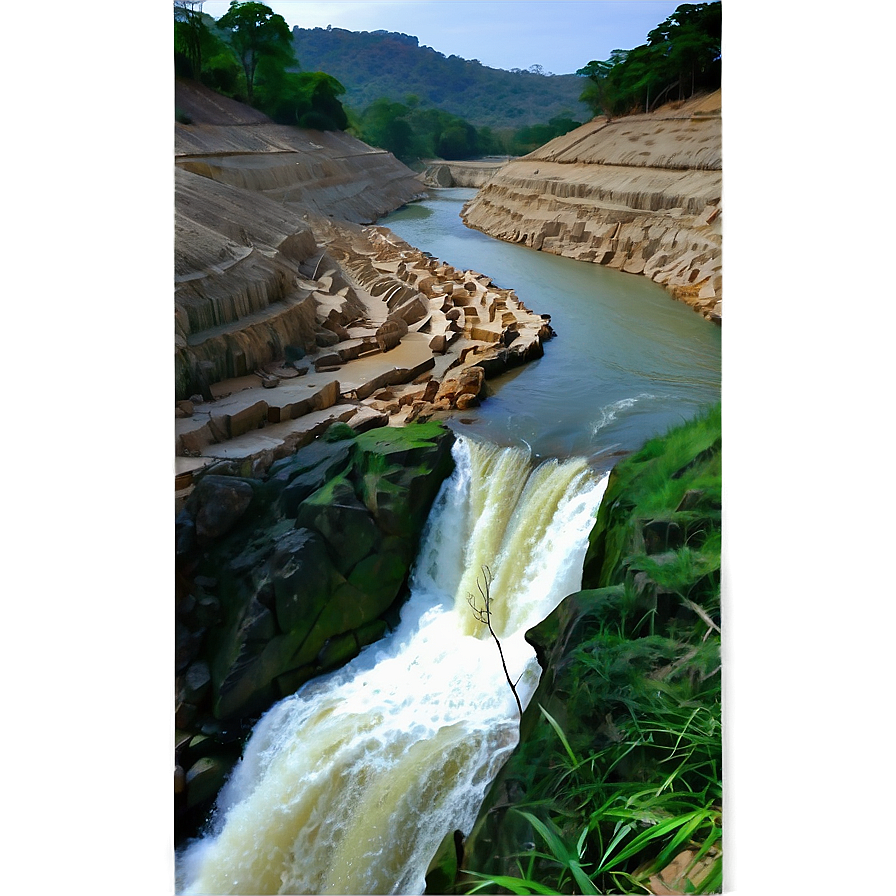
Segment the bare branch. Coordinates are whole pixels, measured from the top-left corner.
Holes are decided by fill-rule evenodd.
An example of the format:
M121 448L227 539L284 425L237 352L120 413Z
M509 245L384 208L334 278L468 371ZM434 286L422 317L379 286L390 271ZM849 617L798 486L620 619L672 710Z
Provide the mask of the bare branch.
M490 591L490 586L493 579L489 566L483 565L482 569L484 588L477 576L477 587L483 600L483 606L477 606L473 595L469 593L467 599L476 620L487 626L497 646L505 677L510 687L516 701L520 717L522 719L523 710L516 686L509 675L501 644L492 626L490 610L492 599Z

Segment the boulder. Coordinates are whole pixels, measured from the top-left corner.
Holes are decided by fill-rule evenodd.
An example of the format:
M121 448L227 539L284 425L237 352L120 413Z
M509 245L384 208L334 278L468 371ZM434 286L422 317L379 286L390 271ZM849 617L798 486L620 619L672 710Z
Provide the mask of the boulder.
M402 321L409 326L419 322L425 318L429 313L429 309L426 303L418 296L414 296L399 304L389 315L387 320L393 320Z
M193 515L196 535L201 539L209 540L221 537L233 527L248 508L252 500L253 490L248 482L232 477L208 475L200 480L185 506L186 511L196 509Z
M446 379L441 385L436 396L437 401L444 398L449 399L452 405L456 406L458 396L466 394L477 396L481 390L485 379L485 372L481 367L472 366L464 369L456 376Z
M377 344L381 351L385 352L397 346L400 342L402 337L408 333L408 325L404 320L391 318L383 323L377 330L375 336Z
M318 347L323 348L331 347L335 345L340 341L340 337L330 329L319 328L315 334L315 340Z

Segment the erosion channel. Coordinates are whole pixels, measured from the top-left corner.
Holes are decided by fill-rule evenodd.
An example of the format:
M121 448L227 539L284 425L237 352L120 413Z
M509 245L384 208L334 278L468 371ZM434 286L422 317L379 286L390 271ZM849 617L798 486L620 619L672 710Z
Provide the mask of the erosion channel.
M448 420L455 433L453 472L444 482L426 523L399 625L336 672L312 680L261 716L219 801L206 833L178 856L179 893L423 893L428 864L446 835L471 829L488 786L517 743L519 718L494 642L473 613L467 599L479 600L486 567L491 574L492 621L524 706L534 692L541 670L524 634L581 585L583 559L608 472L618 458L719 400L721 331L644 278L503 243L464 227L458 212L473 190L445 189L380 221L405 241L462 270L484 271L500 287L513 288L529 308L549 315L558 335L540 358L488 382L487 399Z

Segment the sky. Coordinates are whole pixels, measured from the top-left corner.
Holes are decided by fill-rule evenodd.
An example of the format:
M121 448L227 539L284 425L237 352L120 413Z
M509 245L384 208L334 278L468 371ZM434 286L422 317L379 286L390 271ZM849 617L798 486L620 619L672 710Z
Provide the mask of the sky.
M445 55L479 60L483 65L507 70L538 65L555 74L573 73L593 59L605 60L614 49L630 49L645 42L647 33L671 14L680 3L661 0L366 0L360 2L289 0L270 0L265 4L283 17L291 27L311 28L331 26L353 31L394 31L416 36L422 46L428 46ZM229 0L206 0L202 10L217 19L227 12Z

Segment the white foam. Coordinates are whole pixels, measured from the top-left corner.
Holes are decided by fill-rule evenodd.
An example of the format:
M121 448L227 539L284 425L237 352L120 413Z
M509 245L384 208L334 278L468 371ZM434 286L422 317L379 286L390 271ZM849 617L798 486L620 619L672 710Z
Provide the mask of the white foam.
M257 724L241 761L219 799L220 820L213 834L189 849L180 866L189 893L423 893L426 868L443 837L455 829L469 832L489 785L518 740L518 712L494 643L484 626L474 621L464 594L481 570L467 567L483 556L476 548L488 544L494 577L491 591L508 670L526 704L536 687L541 670L523 634L579 585L587 538L607 480L597 481L581 461L553 462L532 472L524 452L460 440L454 446L456 470L443 485L426 526L412 580L412 593L397 630L340 670L312 682L271 709Z

